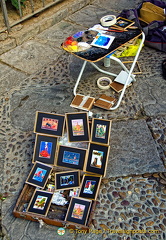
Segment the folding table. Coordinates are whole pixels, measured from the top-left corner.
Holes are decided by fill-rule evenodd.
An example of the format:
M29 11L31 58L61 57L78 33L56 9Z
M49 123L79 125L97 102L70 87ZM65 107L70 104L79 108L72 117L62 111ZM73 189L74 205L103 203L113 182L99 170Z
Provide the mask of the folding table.
M136 28L137 29L128 29L127 31L119 32L111 32L111 35L115 36L115 38L110 47L107 49L91 46L90 48L83 51L77 52L70 52L75 56L84 60L82 67L79 74L73 90L74 95L76 95L76 91L87 63L88 62L97 70L102 73L116 77L118 75L117 74L110 72L104 70L98 67L95 63L107 57L116 62L122 67L122 69L128 73L128 76L125 83L122 91L119 96L119 98L115 106L110 108L109 110L114 110L118 108L121 102L128 84L130 77L135 81L137 81L132 73L139 55L145 39L145 35L140 29ZM116 50L130 41L141 36L141 42L138 48L137 52L135 56L132 64L129 70L125 66L120 59L110 55L116 51Z

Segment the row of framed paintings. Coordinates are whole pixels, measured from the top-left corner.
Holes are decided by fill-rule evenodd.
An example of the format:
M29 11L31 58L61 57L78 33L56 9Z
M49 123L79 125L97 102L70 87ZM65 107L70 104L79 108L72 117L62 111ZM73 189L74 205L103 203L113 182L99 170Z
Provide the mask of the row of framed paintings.
M82 198L78 197L72 197L65 217L65 221L83 225L86 225L87 220L89 215L92 203L92 200ZM47 216L52 200L53 196L53 193L51 192L44 191L39 189L35 189L34 193L27 208L27 212L39 215L42 215Z
M34 127L34 132L39 134L46 135L52 137L62 137L64 133L65 125L66 122L66 125L69 143L70 142L93 142L105 145L109 144L111 125L111 120L106 120L102 119L92 118L92 122L91 135L90 132L88 114L87 112L67 113L64 115L57 114L51 113L41 112L37 111L36 114L35 122Z
M79 169L74 171L58 172L54 173L55 175L55 181L54 183L55 187L55 191L76 188L80 188L79 197L81 197L95 200L97 196L101 180L101 176L95 175L84 174L81 181L80 173ZM28 184L36 186L36 187L44 189L50 175L54 168L50 166L45 164L41 164L40 162L36 162L32 168L26 182Z
M37 134L36 138L35 147L33 158L32 162L34 163L37 161L42 163L49 164L55 166L59 166L69 168L76 169L95 174L105 176L110 146L95 144L97 143L89 143L88 148L89 149L78 148L69 146L59 145L57 143L58 141L56 137L53 137L42 135Z

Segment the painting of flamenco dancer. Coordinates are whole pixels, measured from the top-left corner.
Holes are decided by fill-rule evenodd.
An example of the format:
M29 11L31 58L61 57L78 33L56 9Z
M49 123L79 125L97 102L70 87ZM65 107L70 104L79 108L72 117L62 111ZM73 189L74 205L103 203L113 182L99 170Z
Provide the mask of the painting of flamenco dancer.
M49 142L41 141L40 145L39 156L39 157L46 158L50 159L51 155L52 147L52 142Z
M38 167L36 170L32 179L38 181L38 182L42 182L47 172L47 170L43 169Z
M57 131L58 127L58 120L56 119L47 118L43 117L42 120L41 128L47 130Z
M72 126L73 136L79 136L84 135L84 132L83 119L76 119L72 120Z
M76 218L82 220L84 213L85 207L86 206L81 204L75 203L73 210L72 215L71 217Z
M93 194L96 182L97 181L86 180L85 186L83 192L84 193L89 194Z

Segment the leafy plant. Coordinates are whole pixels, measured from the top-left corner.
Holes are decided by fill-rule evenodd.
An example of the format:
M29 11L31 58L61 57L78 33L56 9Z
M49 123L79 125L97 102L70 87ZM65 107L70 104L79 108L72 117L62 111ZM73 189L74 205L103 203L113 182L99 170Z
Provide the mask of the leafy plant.
M5 0L7 1L11 1L12 5L18 10L19 9L19 5L18 0ZM20 0L20 2L21 6L25 6L24 3L26 0Z

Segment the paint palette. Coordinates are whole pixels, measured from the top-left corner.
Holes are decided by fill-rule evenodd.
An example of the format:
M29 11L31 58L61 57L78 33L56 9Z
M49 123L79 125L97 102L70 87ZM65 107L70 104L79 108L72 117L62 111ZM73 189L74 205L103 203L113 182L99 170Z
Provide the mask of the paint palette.
M68 37L63 43L62 45L63 49L69 52L77 52L84 51L90 48L92 46L90 45L98 33L97 31L87 30L86 31L82 31L78 32L73 35Z

